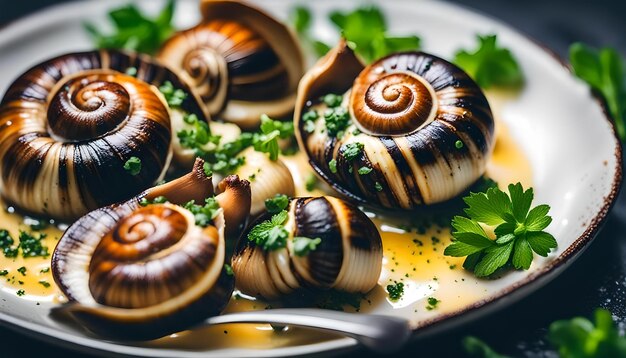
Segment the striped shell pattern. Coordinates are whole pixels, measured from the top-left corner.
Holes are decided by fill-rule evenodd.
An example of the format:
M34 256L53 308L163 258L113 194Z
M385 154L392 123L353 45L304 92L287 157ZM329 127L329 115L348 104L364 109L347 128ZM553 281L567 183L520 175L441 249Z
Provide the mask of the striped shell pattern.
M248 239L247 232L241 237L232 259L232 267L237 279L236 286L244 293L269 299L275 299L288 294L302 287L318 289L333 289L353 293L366 293L375 286L380 275L382 262L382 244L380 234L369 218L355 206L337 198L327 196L310 198L297 198L290 201L285 228L289 234L286 247L268 252ZM297 236L321 240L316 249L303 256L299 256L295 251L294 241ZM257 224L270 218L268 213L256 220Z
M412 52L393 54L364 67L351 50L342 42L306 74L300 85L295 115L296 131L300 146L307 154L313 169L337 191L354 200L387 208L406 209L445 201L463 192L483 174L494 145L494 122L488 102L477 84L458 67L440 58L422 52ZM342 133L335 135L328 130L327 118L334 114L339 113L350 119ZM343 99L337 108L329 108L321 98L328 93L343 94Z
M260 10L236 1L205 0L200 3L204 21L194 27L177 33L164 43L158 54L158 59L177 71L180 75L201 97L203 103L210 114L226 121L235 123L243 128L251 128L258 125L260 114L266 114L272 117L284 117L293 110L295 99L295 91L299 80L304 72L301 50L291 32L288 28Z
M4 199L31 213L64 219L74 219L93 209L129 198L150 186L162 176L170 161L172 136L169 109L163 97L156 87L168 80L178 88L186 88L172 72L143 56L112 50L103 50L63 55L37 65L24 73L9 87L0 105L0 185ZM134 175L123 167L132 156L141 160L141 171ZM183 105L190 112L204 118L203 111L190 95ZM124 74L131 68L136 72L134 76Z

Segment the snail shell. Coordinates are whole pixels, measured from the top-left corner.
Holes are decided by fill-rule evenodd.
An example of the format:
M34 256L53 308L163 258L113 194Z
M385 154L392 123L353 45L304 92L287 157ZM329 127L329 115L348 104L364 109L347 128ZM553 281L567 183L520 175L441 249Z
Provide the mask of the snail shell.
M241 237L232 260L232 267L237 279L237 288L247 294L272 299L288 294L303 286L321 289L334 289L352 293L364 293L370 291L377 283L382 267L382 244L380 235L375 226L365 214L353 205L333 197L326 196L311 198L297 198L290 201L285 227L289 233L287 247L267 252L247 238L247 232ZM320 238L321 242L314 251L309 252L306 256L299 256L294 253L293 238L297 237ZM258 219L256 223L266 220L271 216L267 213Z
M422 52L412 52L393 54L364 67L343 40L342 42L306 74L300 84L295 113L296 134L301 149L305 151L315 172L340 193L354 200L389 208L409 209L448 200L464 191L483 174L494 145L494 122L488 102L477 84L458 67L440 58ZM319 98L329 93L344 94L342 106L349 114L350 121L342 136L333 138L325 128L324 107ZM359 143L364 147L354 159L346 158L346 147L352 143ZM302 116L311 109L320 113L313 130ZM336 171L329 163L334 160ZM359 168L367 168L360 174Z
M226 1L206 0L201 2L203 21L197 26L177 33L164 43L156 57L175 71L200 95L204 104L211 115L248 129L258 125L260 115L265 114L277 118L286 116L293 111L296 89L299 81L304 72L304 62L302 53L296 38L288 28L260 10L237 1Z
M235 174L250 181L252 197L251 208L250 213L253 218L265 210L265 200L272 198L278 193L291 197L295 195L295 187L294 180L287 166L279 159L275 161L270 160L266 154L255 151L253 148L248 148L239 155L245 158L245 162L235 173Z
M121 204L116 204L90 212L67 229L53 253L52 268L54 279L70 302L56 312L70 315L98 334L118 339L153 339L185 329L209 316L219 314L230 298L234 285L232 276L227 275L224 269L225 257L225 228L229 225L237 226L241 215L231 215L234 209L247 217L246 205L235 207L232 196L250 196L248 182L233 176L226 178L220 185L225 191L216 198L222 207L211 224L205 227L196 226L193 214L179 205L191 200L201 202L213 193L211 179L203 173L201 160L191 173L175 181L150 189L141 195ZM141 205L139 199L143 197L151 199L162 194L172 203Z
M111 50L67 54L51 59L28 70L9 87L0 105L0 185L4 198L9 202L31 213L62 219L74 219L93 209L129 198L150 186L162 176L170 161L172 137L168 107L156 86L169 79L177 88L186 88L172 72L143 56ZM141 171L134 176L124 168L124 163L132 157L141 159ZM194 97L190 96L183 104L187 111L205 117ZM136 77L124 74L131 66L136 69Z

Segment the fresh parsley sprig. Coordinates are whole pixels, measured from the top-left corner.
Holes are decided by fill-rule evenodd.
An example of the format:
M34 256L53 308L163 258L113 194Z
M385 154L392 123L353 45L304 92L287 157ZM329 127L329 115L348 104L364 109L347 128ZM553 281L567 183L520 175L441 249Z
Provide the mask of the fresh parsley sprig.
M204 205L200 205L196 204L194 200L187 202L183 207L191 212L194 216L195 221L196 225L203 227L207 227L218 214L220 209L219 204L214 196L206 199Z
M171 36L174 31L172 20L175 9L175 0L168 0L165 6L155 18L150 18L143 14L135 5L131 4L115 9L109 12L109 17L114 27L114 31L110 34L105 34L92 23L85 23L84 27L98 48L106 48L127 49L145 53L152 54L156 52L164 41Z
M274 215L270 219L262 222L251 229L247 236L248 240L253 241L264 250L271 251L286 247L287 238L289 237L289 232L283 227L288 217L288 212L284 210Z
M444 255L456 257L468 256L463 265L467 270L473 270L476 276L483 277L491 275L498 269L508 264L517 269L528 269L533 261L533 252L541 256L547 256L551 249L556 248L557 243L554 237L543 230L551 223L552 219L547 215L550 207L544 204L530 209L534 196L532 188L524 190L521 183L508 185L509 195L497 188L489 188L486 193L472 193L463 199L468 206L465 210L467 217L461 216L455 216L452 221L453 230L452 235L455 240L444 250ZM483 225L494 228L495 240L490 239L486 233Z
M278 213L286 209L289 203L289 197L284 194L277 194L272 198L266 199L264 203L267 211L273 214Z
M329 18L352 48L367 62L371 62L388 54L401 51L416 50L420 48L420 38L414 35L400 36L389 35L386 20L382 11L378 7L369 6L359 8L348 12L334 11L329 14ZM322 56L330 50L330 46L313 38L309 31L312 21L312 16L309 10L304 7L296 7L293 12L291 18L295 28L301 38L315 51L318 56Z
M268 153L271 160L276 161L280 153L280 149L278 141L280 139L286 139L293 136L294 128L292 122L284 122L272 119L264 114L261 117L260 133L255 133L253 140L253 145L255 150L264 153Z
M497 45L497 35L477 35L478 44L476 50L459 50L452 61L464 70L477 82L480 87L485 88L493 86L520 86L523 82L523 75L520 67L510 50Z
M623 120L626 116L626 85L624 73L624 65L623 60L619 53L614 49L610 48L605 48L598 50L592 48L582 43L576 43L570 46L569 52L570 62L575 75L583 80L594 90L599 92L604 98L610 113L614 121L617 133L619 137L622 141L626 141L626 125Z

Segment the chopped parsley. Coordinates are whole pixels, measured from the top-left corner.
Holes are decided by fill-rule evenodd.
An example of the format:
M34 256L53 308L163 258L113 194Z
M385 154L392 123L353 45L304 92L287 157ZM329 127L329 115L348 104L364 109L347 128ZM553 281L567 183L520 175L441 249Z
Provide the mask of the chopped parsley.
M347 161L351 161L358 157L358 156L362 151L364 147L363 143L358 142L355 142L351 143L345 144L340 147L340 151L343 155Z
M337 173L337 161L334 159L328 162L328 164L329 168L332 173Z
M40 270L40 273L48 273L50 270L50 268L48 267L45 268Z
M427 310L432 310L436 308L437 306L441 301L433 297L428 297L427 301L428 305L426 307Z
M285 122L274 120L264 114L261 117L260 133L255 133L253 140L253 145L255 150L264 153L268 153L271 160L277 160L280 150L278 143L278 139L285 139L291 137L294 129L292 122Z
M317 179L315 175L316 174L310 173L311 174L307 175L305 182L305 186L306 190L310 192L314 190L316 187L317 183Z
M283 227L288 217L288 212L284 210L273 215L270 220L263 221L251 229L247 236L248 240L255 242L260 247L267 251L271 251L286 247L286 241L290 233Z
M204 227L208 226L214 218L218 215L220 207L215 197L211 197L205 199L204 205L197 205L194 200L188 201L183 207L191 212L194 216L195 224L199 226Z
M126 69L125 74L130 75L128 76L133 76L133 77L137 75L137 68L135 67L130 67Z
M305 237L294 237L293 242L293 248L296 255L301 257L309 254L309 252L316 250L317 246L321 243L321 238L317 238L313 239Z
M365 166L358 169L358 174L361 175L366 175L370 173L373 169L369 167L365 167Z
M265 200L265 206L268 212L273 214L278 213L286 209L289 203L289 196L282 194L277 194L272 198Z
M142 166L142 164L141 159L135 156L132 156L131 158L126 161L123 168L133 176L135 176L139 174L141 170Z
M17 270L22 276L26 276L27 268L23 266L17 269Z
M224 264L224 268L226 275L231 276L235 275L231 265L227 264Z
M547 215L550 207L544 204L529 210L534 196L532 188L524 190L521 183L508 185L509 195L494 186L483 193L472 193L463 199L468 206L465 210L467 217L461 216L455 216L451 223L454 230L451 234L455 240L445 249L444 254L448 256L460 257L467 256L463 265L464 269L473 270L476 277L483 277L491 275L498 269L508 264L512 265L515 269L529 269L533 259L533 252L541 256L547 256L551 249L558 247L554 237L543 230L551 223L552 219ZM489 239L481 224L489 226L494 228L496 240Z
M323 98L322 96L322 101L330 108L334 108L340 106L343 100L343 96L341 95L335 94L329 93L331 94L326 94Z
M382 185L378 182L375 183L375 188L377 192L379 192L383 190L383 189Z
M140 200L139 204L142 206L146 206L152 204L162 204L168 202L168 199L164 196L157 196L151 201L145 197Z
M21 296L20 297L25 295L25 291L22 289L20 289L16 292L17 296Z
M4 276L8 275L9 271L5 269L0 271L0 276Z
M343 131L349 126L350 122L350 117L349 113L345 108L341 107L327 109L324 114L325 124L328 134L332 137L340 137L343 135Z
M186 98L187 98L188 94L181 89L176 89L170 81L166 81L158 88L165 98L167 103L170 108L180 108Z
M319 117L319 113L315 110L311 109L309 110L303 114L302 118L303 120L308 122L317 120Z
M394 284L387 285L386 289L388 293L389 298L393 301L396 301L400 299L404 293L404 284L401 282L397 282Z
M457 140L455 143L455 147L458 149L464 148L463 147L464 145L462 141L461 140Z
M52 285L50 283L44 280L40 280L38 283L42 285L44 288L48 288Z
M453 62L463 69L477 82L480 87L485 88L493 86L517 86L523 83L523 75L519 65L509 49L497 46L497 35L477 35L478 44L478 48L473 51L461 50L456 53Z

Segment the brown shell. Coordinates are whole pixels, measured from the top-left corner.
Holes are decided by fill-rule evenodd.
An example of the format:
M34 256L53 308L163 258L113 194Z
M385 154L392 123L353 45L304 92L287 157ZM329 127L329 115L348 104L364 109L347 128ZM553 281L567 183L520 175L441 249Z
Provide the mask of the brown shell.
M191 173L179 179L151 189L128 201L93 211L80 219L67 229L54 251L52 261L52 272L56 282L70 302L57 311L71 316L98 334L123 340L153 339L185 329L212 315L219 314L229 300L234 286L232 276L228 276L223 268L226 258L225 228L229 225L238 228L250 207L245 205L233 207L238 202L249 200L250 195L248 182L229 176L221 186L224 192L216 197L222 208L211 224L204 228L196 225L194 215L180 205L192 200L200 202L214 193L211 178L205 176L200 159ZM140 197L150 200L164 195L170 203L140 206ZM241 211L234 216L233 210Z
M308 287L316 289L334 289L354 293L366 293L376 285L382 269L382 242L379 232L369 218L355 206L334 197L327 196L323 197L292 199L287 210L289 215L285 227L289 233L286 247L273 251L266 251L247 238L248 231L241 236L231 264L237 280L237 288L248 295L274 299L292 292L301 287ZM304 256L298 256L293 249L294 237L321 238L320 243L315 250ZM257 220L256 224L268 219L272 216L266 213Z
M308 72L300 83L295 113L296 134L301 149L306 152L314 171L340 193L356 201L394 209L409 209L448 200L462 192L483 175L494 145L494 122L488 102L477 84L465 73L453 64L430 54L415 52L392 54L365 67L343 41ZM342 110L349 113L349 122L342 135L333 137L325 127L326 105L319 99L328 93L343 94ZM348 147L358 145L363 147L355 158L346 156ZM316 111L318 118L312 123L302 118L308 111Z
M72 220L93 209L129 198L150 186L162 176L169 163L172 137L169 110L156 87L167 80L182 90L186 88L173 73L144 56L112 50L103 50L63 55L44 62L25 72L8 89L0 105L0 185L4 199L28 212L51 217ZM124 169L124 164L132 157L140 158L142 167L137 176ZM205 117L194 97L190 95L183 105L189 112ZM136 77L124 74L130 68L136 68Z
M212 116L237 124L243 128L257 127L261 113L278 118L288 115L293 109L297 84L304 72L304 60L296 38L288 28L260 10L249 5L234 1L205 0L200 3L204 21L194 27L177 33L164 43L157 56L163 62L177 71L180 75L201 97L205 107Z

